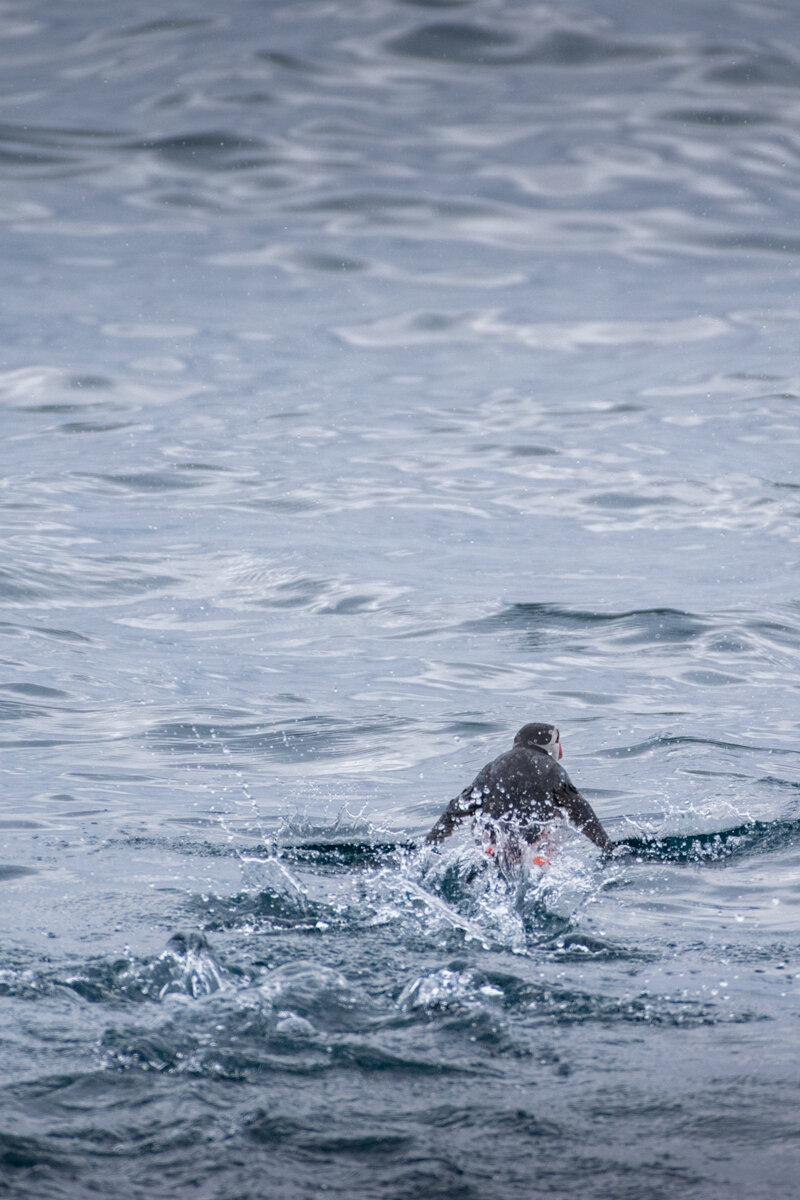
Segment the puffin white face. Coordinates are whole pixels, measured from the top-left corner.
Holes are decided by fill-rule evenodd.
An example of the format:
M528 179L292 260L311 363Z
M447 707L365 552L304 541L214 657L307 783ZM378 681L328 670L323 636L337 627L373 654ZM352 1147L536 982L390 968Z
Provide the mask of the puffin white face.
M553 728L550 742L545 747L548 753L558 762L563 756L563 751L560 739L560 735L557 728Z

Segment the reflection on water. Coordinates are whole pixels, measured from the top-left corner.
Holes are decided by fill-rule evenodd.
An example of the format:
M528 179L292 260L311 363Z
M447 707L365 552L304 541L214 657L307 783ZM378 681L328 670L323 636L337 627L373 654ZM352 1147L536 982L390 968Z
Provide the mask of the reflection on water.
M0 808L0 883L8 916L0 960L4 1077L0 1098L0 1193L75 1200L127 1186L132 1197L261 1195L266 1178L286 1196L424 1197L574 1197L794 1196L797 1084L784 1059L797 1022L798 395L796 352L797 19L791 8L715 1L666 7L415 0L227 4L50 5L37 0L0 9L0 219L4 300L0 719L5 787ZM446 801L531 718L558 721L571 774L625 848L608 866L564 829L561 861L544 873L498 873L464 837L437 854L413 848Z

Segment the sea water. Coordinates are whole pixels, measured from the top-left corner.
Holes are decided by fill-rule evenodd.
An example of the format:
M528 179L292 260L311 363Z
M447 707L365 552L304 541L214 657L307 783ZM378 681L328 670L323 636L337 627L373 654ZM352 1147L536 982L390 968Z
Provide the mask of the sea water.
M7 3L0 8L0 267L4 316L0 358L3 785L0 812L0 1195L16 1198L472 1200L793 1198L798 1174L800 900L798 268L800 13L795 4L349 0ZM447 802L532 719L559 725L569 773L628 852L603 865L591 845L565 827L551 867L499 873L464 832L436 851L416 847Z

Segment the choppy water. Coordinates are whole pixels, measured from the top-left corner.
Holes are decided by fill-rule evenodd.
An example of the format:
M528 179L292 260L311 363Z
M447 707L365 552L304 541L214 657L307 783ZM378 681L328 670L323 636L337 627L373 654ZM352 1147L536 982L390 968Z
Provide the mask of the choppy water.
M79 3L10 2L0 7L0 196L3 345L0 356L3 793L0 803L0 1194L18 1198L310 1198L704 1200L796 1196L800 1134L797 1050L800 868L798 346L800 15L796 5L463 2ZM632 854L603 868L590 845L568 835L550 872L505 879L457 840L440 856L412 848L451 797L532 718L560 725L571 775Z

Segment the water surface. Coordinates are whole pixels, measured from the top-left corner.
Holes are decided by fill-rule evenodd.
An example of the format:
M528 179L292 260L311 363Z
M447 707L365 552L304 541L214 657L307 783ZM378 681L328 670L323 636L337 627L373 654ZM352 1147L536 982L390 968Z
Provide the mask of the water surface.
M33 3L1 8L0 210L5 337L0 361L2 598L0 881L6 918L0 943L0 1196L251 1197L475 1198L584 1197L600 1200L794 1196L797 1176L798 858L800 851L797 286L798 16L788 4L528 5L513 0L262 4ZM569 830L552 870L503 878L462 837L438 855L413 848L444 806L528 719L559 724L571 775L631 853L606 866Z

